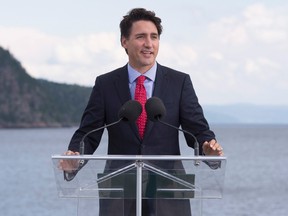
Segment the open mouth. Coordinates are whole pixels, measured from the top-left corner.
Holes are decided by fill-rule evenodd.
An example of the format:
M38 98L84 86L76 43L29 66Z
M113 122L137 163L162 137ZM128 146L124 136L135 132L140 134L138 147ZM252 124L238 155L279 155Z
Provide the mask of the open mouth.
M153 54L153 52L149 51L142 51L142 55L143 53L146 57L146 55L149 56Z

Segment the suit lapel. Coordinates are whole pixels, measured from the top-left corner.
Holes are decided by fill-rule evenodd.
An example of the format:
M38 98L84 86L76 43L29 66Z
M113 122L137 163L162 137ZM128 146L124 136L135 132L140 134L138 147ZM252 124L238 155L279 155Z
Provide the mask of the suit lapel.
M154 90L152 96L160 98L165 98L165 95L167 91L165 91L165 87L168 86L168 76L167 72L162 66L158 64L157 67L156 77L155 81ZM145 131L144 140L142 141L145 141L145 137L148 137L150 134L151 130L152 130L155 123L151 121L148 120L147 125Z
M156 77L155 82L154 90L152 95L156 97L163 98L164 98L164 96L167 91L165 91L165 86L167 86L168 82L168 76L167 72L162 66L158 64L157 69Z
M121 68L120 68L116 76L114 84L115 84L116 92L119 96L120 100L122 103L123 104L129 100L131 99L131 97L129 87L129 83L128 74L127 65Z
M125 66L119 69L117 76L115 79L115 84L116 94L118 94L121 102L123 104L128 101L131 100L131 96L129 86L129 82L127 65L125 65ZM140 140L136 123L130 123L131 128L136 137Z
M123 66L125 67L120 68L116 78L115 79L115 88L118 95L122 103L123 104L129 100L131 100L131 96L129 86L128 72L127 65ZM165 95L167 91L165 91L165 87L169 86L168 85L168 74L166 70L160 65L158 63L157 68L155 83L154 88L152 96L158 97L161 98L165 98ZM153 129L154 123L148 120L143 141L144 142L146 137L148 137L152 129ZM135 122L130 124L132 130L139 140L140 141L141 141L138 133L138 130Z

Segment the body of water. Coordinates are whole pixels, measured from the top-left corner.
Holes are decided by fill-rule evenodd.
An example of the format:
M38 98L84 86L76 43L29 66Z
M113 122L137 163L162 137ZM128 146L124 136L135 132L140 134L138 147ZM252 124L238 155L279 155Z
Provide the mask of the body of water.
M288 216L288 167L288 152L287 143L288 125L211 125L217 136L218 141L223 145L227 159L224 195L222 199L216 200L203 200L203 215L224 216ZM77 199L69 198L58 198L51 159L51 155L63 153L66 149L75 128L60 128L55 129L4 129L0 130L1 166L0 179L1 184L0 203L1 215L10 216L77 216ZM96 154L105 154L107 140L105 135ZM181 147L183 155L193 155L193 151L186 146L183 139Z

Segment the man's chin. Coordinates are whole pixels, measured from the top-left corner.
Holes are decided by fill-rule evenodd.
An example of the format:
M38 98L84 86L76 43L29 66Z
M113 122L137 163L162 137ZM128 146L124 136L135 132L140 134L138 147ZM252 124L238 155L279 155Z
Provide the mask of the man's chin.
M155 62L155 59L146 59L142 61L142 65L145 67L153 66Z

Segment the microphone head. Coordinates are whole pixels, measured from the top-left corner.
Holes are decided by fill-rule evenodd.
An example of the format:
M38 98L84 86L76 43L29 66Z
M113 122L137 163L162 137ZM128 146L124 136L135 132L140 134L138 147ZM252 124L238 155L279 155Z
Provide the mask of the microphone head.
M132 122L136 121L138 117L139 117L142 112L142 106L138 101L134 100L129 100L121 107L118 113L118 117L124 121L127 121Z
M155 122L159 120L165 116L166 114L166 109L161 99L157 97L152 97L148 99L145 105L145 107L148 119L153 122Z

